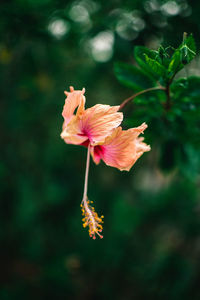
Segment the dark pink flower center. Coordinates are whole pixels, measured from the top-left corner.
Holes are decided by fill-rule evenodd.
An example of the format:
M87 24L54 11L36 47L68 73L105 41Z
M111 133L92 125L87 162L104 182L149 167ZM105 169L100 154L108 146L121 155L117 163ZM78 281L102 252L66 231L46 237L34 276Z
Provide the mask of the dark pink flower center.
M101 159L105 151L105 150L104 146L100 145L96 145L98 146L94 146L94 155L99 158Z

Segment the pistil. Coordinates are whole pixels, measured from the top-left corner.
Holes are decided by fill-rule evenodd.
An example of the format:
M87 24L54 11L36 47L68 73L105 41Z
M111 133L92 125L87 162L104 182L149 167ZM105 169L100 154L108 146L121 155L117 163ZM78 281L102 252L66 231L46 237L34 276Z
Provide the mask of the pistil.
M81 204L82 215L85 217L81 220L83 221L83 225L84 229L87 225L89 228L89 234L93 239L97 239L96 238L95 234L98 234L100 238L104 238L103 237L99 232L102 232L102 228L103 230L101 223L103 223L103 216L99 217L98 216L94 209L91 205L92 202L89 200L87 196L88 184L89 166L90 162L90 145L89 143L88 147L86 165L85 177L84 188L83 198Z

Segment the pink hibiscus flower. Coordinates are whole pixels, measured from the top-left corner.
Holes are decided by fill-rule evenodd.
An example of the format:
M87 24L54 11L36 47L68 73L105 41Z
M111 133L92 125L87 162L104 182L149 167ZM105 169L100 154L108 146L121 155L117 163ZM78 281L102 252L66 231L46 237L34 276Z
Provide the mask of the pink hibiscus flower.
M61 136L67 144L81 145L88 148L83 199L81 203L83 217L83 227L89 226L89 235L95 239L95 234L98 234L102 238L101 232L102 230L103 216L99 217L91 205L91 201L87 198L87 192L89 167L90 153L96 165L102 160L109 166L115 167L119 169L128 171L142 154L150 150L150 146L145 144L142 137L138 137L148 126L144 123L138 127L124 130L119 126L123 119L123 113L118 111L120 106L114 106L98 104L85 110L85 89L75 91L73 87L70 87L70 92L65 92L67 97L65 103L62 114L64 121Z

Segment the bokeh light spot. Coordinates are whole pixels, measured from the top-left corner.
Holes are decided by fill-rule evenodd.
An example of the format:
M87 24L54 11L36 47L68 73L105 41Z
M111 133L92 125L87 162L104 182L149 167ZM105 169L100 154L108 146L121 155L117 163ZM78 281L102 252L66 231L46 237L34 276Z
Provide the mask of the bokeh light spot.
M111 59L111 58L113 54L114 36L113 32L111 31L103 31L99 33L94 37L90 41L91 52L94 59L95 60L99 62L105 62Z
M59 39L61 38L69 32L70 28L70 23L62 19L58 19L51 21L48 26L48 29L50 33L54 36Z
M134 11L130 13L126 12L122 13L120 20L117 23L115 28L118 35L124 39L129 40L133 40L138 36L138 32L139 32L145 28L145 21L142 19L137 11Z
M160 8L160 4L157 2L159 1L153 0L149 1L146 1L144 4L144 9L145 9L147 13L151 13L159 10Z
M166 3L162 5L161 9L164 14L168 16L174 16L178 14L179 14L180 10L180 8L178 4L174 1L170 1L166 2Z
M84 6L80 4L76 4L74 5L73 5L69 11L69 16L74 22L87 23L90 19L89 13L85 6Z

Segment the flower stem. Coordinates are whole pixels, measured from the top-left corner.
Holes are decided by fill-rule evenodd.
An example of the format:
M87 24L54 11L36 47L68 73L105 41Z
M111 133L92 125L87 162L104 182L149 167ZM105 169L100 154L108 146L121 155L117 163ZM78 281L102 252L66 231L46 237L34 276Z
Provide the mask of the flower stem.
M86 201L87 197L88 181L89 168L90 160L90 144L88 145L87 158L86 164L85 177L84 187L83 200L81 201Z
M122 110L127 103L135 98L140 95L151 91L158 90L166 90L166 88L162 86L157 86L159 87L154 87L146 89L137 93L126 99L121 103L119 110Z

